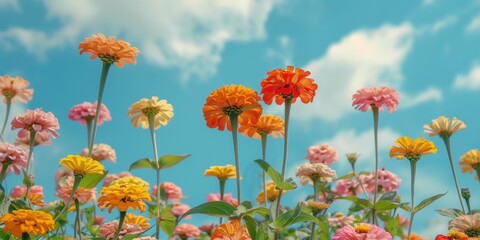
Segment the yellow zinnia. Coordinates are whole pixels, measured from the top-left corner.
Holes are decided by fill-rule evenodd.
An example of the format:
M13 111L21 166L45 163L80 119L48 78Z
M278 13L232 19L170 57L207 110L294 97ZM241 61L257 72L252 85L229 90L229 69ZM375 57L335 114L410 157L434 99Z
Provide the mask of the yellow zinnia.
M467 171L472 174L474 170L479 171L480 169L480 151L477 149L472 149L466 153L462 156L460 161L459 164L462 168L461 169L462 173Z
M87 174L94 173L103 174L104 170L104 166L100 163L89 157L85 157L80 155L69 155L66 157L61 159L60 162L64 167L74 172L75 175L79 175L83 176Z
M147 230L149 227L149 219L145 217L128 213L127 213L124 221L125 221L126 224L135 224L141 227L142 230Z
M399 146L392 146L390 152L390 157L396 156L398 160L402 160L405 156L409 160L419 160L421 156L428 154L435 153L437 152L437 149L433 142L420 137L414 140L412 138L404 136L405 137L398 138L395 143Z
M0 218L0 223L4 224L3 232L5 233L10 232L13 236L18 238L22 237L22 233L26 233L30 235L37 234L45 234L49 231L53 230L55 222L50 214L45 213L45 212L27 209L18 209L20 210L15 210L10 213L7 213Z
M141 126L146 129L149 128L149 124L148 119L149 116L153 117L154 128L157 129L162 125L166 125L174 115L173 110L173 106L163 99L159 101L157 96L153 96L152 99L143 98L137 102L131 105L128 110L128 116L133 116L131 120L132 124L136 127Z
M427 124L424 125L424 132L429 133L429 136L434 136L439 135L442 137L448 137L452 134L462 129L466 128L466 125L460 120L454 117L450 123L450 119L444 116L440 116L439 118L432 120L432 124L429 125Z
M211 166L209 169L205 170L204 175L207 176L211 176L216 177L220 180L226 181L228 178L236 178L236 169L234 166L230 165L225 165L227 166Z
M276 184L272 182L271 183L267 183L266 187L267 195L267 200L270 202L272 202L279 197L279 191L280 190L276 189ZM264 191L262 191L257 195L256 200L258 204L262 204L265 203ZM286 190L283 190L283 191L282 195L289 191Z
M113 181L112 181L110 185L116 184L117 185L135 185L144 187L149 188L149 183L138 177L132 176L126 176Z
M134 210L138 209L142 212L146 211L145 210L145 203L142 201L151 201L151 197L148 192L148 188L144 186L140 185L132 184L113 184L103 187L101 191L102 196L98 200L98 206L103 209L107 207L109 214L113 208L117 208L121 212L125 212L129 208Z

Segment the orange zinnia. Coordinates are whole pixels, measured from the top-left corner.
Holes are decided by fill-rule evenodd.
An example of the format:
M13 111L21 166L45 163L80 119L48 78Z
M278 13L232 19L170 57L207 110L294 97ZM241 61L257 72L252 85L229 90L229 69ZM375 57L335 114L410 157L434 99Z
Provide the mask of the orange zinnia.
M265 115L261 115L257 123L249 123L245 125L240 126L239 131L243 133L246 136L256 138L261 138L261 135L266 135L270 134L275 138L284 136L284 124L285 126L284 120L280 117L269 114Z
M211 236L211 240L226 240L224 239L233 240L251 240L251 239L245 226L241 225L239 221L237 220L233 220L229 222L224 224L219 225L214 231Z
M114 36L111 36L107 38L101 32L89 38L85 38L84 41L79 44L80 54L88 51L91 55L91 59L94 59L98 57L103 61L111 64L116 63L118 67L122 67L125 64L131 63L136 64L136 60L135 58L139 52L136 47L131 47L130 43L120 40L116 40Z
M314 83L313 79L309 78L310 72L292 66L288 66L286 70L282 69L276 69L268 73L268 77L262 80L261 84L263 97L264 102L269 105L271 104L274 97L275 97L275 102L279 105L283 103L288 97L293 104L299 96L301 100L304 103L312 102L315 95L315 91L318 86Z
M257 122L262 112L262 106L257 102L261 99L253 89L238 85L233 84L231 85L226 85L212 92L207 98L203 108L204 117L206 121L207 126L211 128L217 128L223 131L226 124L227 129L231 131L231 124L229 120L231 116L237 115L239 124L242 125L251 122Z

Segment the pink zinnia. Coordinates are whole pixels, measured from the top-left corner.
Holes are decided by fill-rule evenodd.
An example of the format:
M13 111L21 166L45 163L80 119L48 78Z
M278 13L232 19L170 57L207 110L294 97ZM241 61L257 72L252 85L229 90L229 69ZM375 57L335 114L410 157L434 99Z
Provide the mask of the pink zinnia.
M384 168L382 168L382 169L378 171L378 185L381 189L381 192L385 192L394 191L398 189L401 182L401 179L395 174L389 171ZM367 192L374 193L375 189L375 172L373 171L369 174L371 175L366 176L365 183L366 188L365 186Z
M379 111L383 111L383 105L391 112L395 112L397 107L399 103L399 99L400 95L397 91L391 88L384 86L379 87L369 87L363 88L357 91L353 96L353 102L352 104L355 108L365 112L373 105L377 107Z
M43 187L40 185L35 185L30 188L29 194L29 198L30 202L34 205L41 206L41 207L45 206L44 197ZM12 190L11 195L10 193L11 198L16 199L20 199L21 197L25 197L27 188L24 184L20 186L15 186Z
M178 203L176 205L175 203L171 211L171 213L177 218L181 216L189 210L190 210L190 206L186 204L182 204ZM189 216L186 216L185 219L191 219L191 218L190 214Z
M75 179L71 176L67 176L64 183L60 184L55 195L63 199L64 203L66 203L72 192L73 184ZM73 199L77 199L81 204L94 201L95 199L96 188L87 189L87 188L78 187L76 191L75 192ZM73 202L70 203L73 204Z
M55 176L56 189L60 188L60 186L63 186L68 176L72 177L74 176L72 171L64 169L65 168L60 168L56 171Z
M343 179L339 179L336 181L335 192L340 195L343 196L348 196L357 195L362 192L362 190L360 184L353 178L347 178Z
M32 99L33 89L27 89L29 82L22 78L18 76L14 78L7 75L3 76L0 76L0 93L4 96L3 101L5 104L8 96L11 100L11 103L13 103L17 100L21 102L26 103Z
M238 207L238 200L232 197L232 193L226 193L225 192L223 201L232 205L236 207L237 205ZM216 201L220 201L220 193L211 193L207 195L206 200L207 202Z
M119 223L118 220L114 220L114 221L103 224L100 228L100 231L99 236L104 237L108 240L114 239L115 234L118 228ZM135 234L140 233L143 231L141 227L140 226L136 224L124 223L122 226L122 230L120 231L119 236L124 236L128 234Z
M34 146L43 145L51 145L52 143L52 141L50 141L50 135L46 132L40 132L35 134ZM21 137L17 136L14 143L17 146L25 148L29 148L30 140L30 134L26 134L26 135Z
M92 224L96 225L100 225L104 224L104 220L106 219L105 217L96 215L95 217L94 215L94 223Z
M24 137L27 135L29 135L31 130L35 130L36 133L44 134L48 134L54 138L58 137L59 135L56 130L60 128L58 122L57 118L50 112L46 113L38 108L34 110L26 110L25 114L17 116L11 122L12 126L12 130L19 128L21 129L18 134L18 137Z
M198 227L195 226L191 224L181 224L176 226L174 231L175 235L176 235L182 238L195 238L200 236L201 232Z
M106 144L101 143L99 144L94 144L92 148L92 153L90 157L98 161L106 160L115 163L117 159L115 150L110 146ZM84 148L80 153L81 156L88 156L88 148Z
M328 221L329 225L332 227L340 227L349 226L353 224L355 219L355 217L351 215L350 216L346 216L342 213L338 212L332 217L331 218L329 214Z
M108 174L105 176L103 186L108 186L114 181L121 178L128 176L132 176L130 172L124 171L119 174Z
M165 182L163 183L162 184L163 188L167 196L167 199L170 200L177 202L178 201L183 197L182 190L182 189L173 183L171 182ZM153 186L152 189L152 196L156 196L157 188L157 186Z
M310 163L323 163L328 165L332 164L338 160L338 153L336 149L332 147L328 144L319 144L321 145L314 146L310 146L307 151L308 154L306 158L308 159Z
M92 103L90 102L83 102L83 103L75 105L76 106L72 107L69 113L69 119L80 122L80 124L85 125L87 121L90 121L94 119L96 114L97 102ZM100 125L105 121L110 121L111 119L110 113L107 107L102 103L100 107L100 112L98 117L97 124Z
M200 226L199 229L203 232L207 233L209 236L218 225L214 223L210 223L212 224L205 224Z
M21 171L22 168L26 168L27 166L27 160L28 154L26 150L21 148L17 147L14 145L8 143L0 142L0 163L3 167L4 164L6 164L9 166L7 170L7 174L9 172L13 172L16 174L14 175L19 175Z
M331 240L391 240L393 239L391 235L383 229L375 225L366 223L362 223L354 227L348 225L338 229L335 233L335 235Z

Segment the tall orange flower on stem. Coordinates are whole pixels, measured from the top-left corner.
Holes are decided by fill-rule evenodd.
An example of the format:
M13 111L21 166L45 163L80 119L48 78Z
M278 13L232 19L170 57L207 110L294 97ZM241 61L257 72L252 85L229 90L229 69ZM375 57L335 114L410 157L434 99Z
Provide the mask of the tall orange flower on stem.
M261 83L263 98L264 102L268 105L270 105L275 97L275 102L279 105L285 103L284 147L284 154L282 168L282 178L284 178L287 164L288 142L288 127L291 104L296 102L297 98L300 98L303 103L307 103L312 102L316 93L317 85L310 77L309 79L310 72L302 69L291 66L287 66L287 69L276 69L267 73L267 78L263 79ZM275 215L278 216L281 197L281 192L277 204L277 210ZM279 236L276 234L275 239Z
M208 127L213 128L217 128L222 131L227 127L228 130L232 131L232 135L234 147L235 162L237 185L237 197L239 202L241 202L240 185L240 179L237 134L238 136L238 126L246 124L250 122L256 123L260 117L262 110L262 106L257 102L261 99L253 89L238 85L233 84L231 85L226 85L212 92L207 98L203 108L203 113Z
M254 138L261 138L262 156L262 160L266 162L266 154L267 138L269 134L275 138L284 137L284 127L285 123L282 118L271 114L261 115L257 123L249 123L245 125L240 126L239 132L241 132L246 136ZM266 186L266 178L265 173L266 172L262 171L262 178L265 197L264 195L265 200L267 195ZM267 204L265 201L265 207Z
M85 39L79 45L80 54L87 52L91 54L91 59L96 59L97 57L101 59L103 63L97 100L97 106L94 118L99 119L102 102L103 93L109 70L111 65L115 63L118 67L122 67L125 64L131 63L136 64L136 57L139 51L136 47L131 47L130 43L120 40L116 40L116 38L112 36L107 38L101 33ZM96 120L94 122L91 136L89 140L89 155L90 157L96 134L97 122Z

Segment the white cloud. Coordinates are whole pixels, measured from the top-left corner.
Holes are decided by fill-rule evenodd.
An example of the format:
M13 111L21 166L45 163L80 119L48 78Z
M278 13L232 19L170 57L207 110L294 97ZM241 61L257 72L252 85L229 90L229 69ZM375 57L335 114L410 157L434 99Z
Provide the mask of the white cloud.
M480 64L479 62L475 62L472 66L468 73L464 74L457 74L454 81L453 86L458 89L465 89L476 90L480 89Z
M436 33L456 23L458 19L456 16L450 15L436 22L432 25L431 30L434 33Z
M192 74L204 77L214 74L217 66L221 60L221 55L226 43L234 41L245 41L264 38L266 33L264 28L269 14L277 0L256 0L234 1L210 0L204 1L179 0L174 2L166 0L159 1L151 0L145 0L140 4L134 1L118 0L97 1L89 0L80 2L73 0L51 0L45 2L48 20L59 20L61 24L60 28L51 32L44 32L34 29L21 28L17 26L12 26L0 34L0 43L10 48L15 47L26 47L27 51L43 56L46 52L59 46L76 43L83 38L89 36L93 33L103 32L107 35L116 35L139 47L141 56L151 63L166 67L179 67L185 80Z
M424 6L429 6L433 4L434 4L435 0L423 0L422 3Z
M5 9L17 11L21 10L20 9L20 8L18 0L0 0L0 10Z
M281 61L284 66L287 66L292 64L293 51L292 50L294 45L292 39L287 36L283 35L285 36L280 36L277 40L277 44L279 45L275 48L268 48L266 52L267 57L273 59L277 59Z
M408 94L403 92L400 94L401 96L399 108L409 108L420 104L425 102L432 101L441 101L443 97L443 95L440 89L431 87L429 88L428 88L422 92L415 96L411 96Z
M466 29L467 32L474 32L480 29L480 14L479 14L473 18L467 26Z

